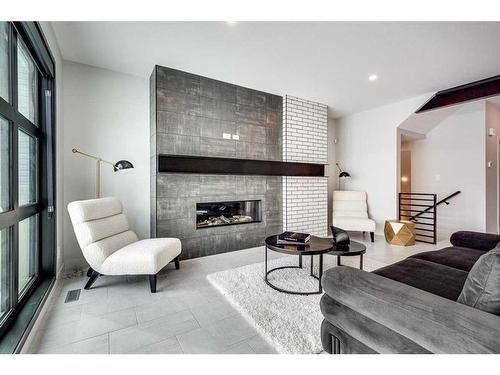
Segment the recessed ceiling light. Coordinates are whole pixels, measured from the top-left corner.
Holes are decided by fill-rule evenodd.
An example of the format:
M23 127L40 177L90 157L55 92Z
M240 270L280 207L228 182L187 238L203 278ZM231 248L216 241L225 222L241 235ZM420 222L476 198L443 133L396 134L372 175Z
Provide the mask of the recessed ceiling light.
M237 23L237 21L227 21L225 22L231 25L233 25Z
M369 74L368 80L371 81L376 81L378 78L379 77L375 74L371 74L370 76Z

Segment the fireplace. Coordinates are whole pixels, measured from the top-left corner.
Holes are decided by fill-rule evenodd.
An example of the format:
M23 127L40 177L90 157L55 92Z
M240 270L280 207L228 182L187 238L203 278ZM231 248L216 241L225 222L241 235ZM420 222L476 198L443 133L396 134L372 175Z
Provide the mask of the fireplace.
M246 224L250 223L261 222L261 200L245 200L243 201L211 202L203 203L197 203L196 206L197 221L196 226L197 229L211 227L229 225Z

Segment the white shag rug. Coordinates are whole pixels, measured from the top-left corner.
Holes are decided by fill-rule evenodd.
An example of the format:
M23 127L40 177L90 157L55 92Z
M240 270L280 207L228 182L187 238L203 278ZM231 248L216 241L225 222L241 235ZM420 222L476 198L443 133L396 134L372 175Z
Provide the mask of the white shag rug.
M323 352L320 336L320 329L323 318L320 309L320 294L306 296L286 294L273 289L264 282L264 262L210 274L207 278L267 341L271 345L280 353L287 354L306 354L319 353ZM318 289L318 280L310 276L310 257L303 257L303 268L287 269L275 271L269 275L268 280L277 286L286 289L300 291L312 291ZM298 265L298 256L286 256L286 257L268 261L268 269L286 265ZM342 257L342 264L359 268L359 257ZM335 256L327 255L324 258L324 270L334 267L337 260ZM369 271L379 267L364 258L364 269ZM315 256L314 263L314 272L317 276L319 257Z

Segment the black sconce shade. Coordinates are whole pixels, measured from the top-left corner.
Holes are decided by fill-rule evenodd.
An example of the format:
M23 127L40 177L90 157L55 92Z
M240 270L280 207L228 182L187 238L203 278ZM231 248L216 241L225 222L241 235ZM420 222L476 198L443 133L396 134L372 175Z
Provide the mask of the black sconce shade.
M340 173L339 173L338 177L341 178L349 178L351 177L349 173L345 171L343 171L340 167L339 163L336 163L337 168Z
M132 163L126 160L121 160L116 163L115 163L113 167L115 172L119 170L125 169L129 169L134 168Z

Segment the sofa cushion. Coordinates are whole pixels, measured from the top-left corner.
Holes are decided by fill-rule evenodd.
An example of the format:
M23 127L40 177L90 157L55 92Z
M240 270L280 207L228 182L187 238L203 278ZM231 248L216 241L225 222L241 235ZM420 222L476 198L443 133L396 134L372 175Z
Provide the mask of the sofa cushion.
M452 245L457 247L472 248L485 251L488 251L496 247L496 245L500 243L500 235L488 233L484 233L468 231L459 231L452 234L450 238Z
M462 291L457 301L472 307L498 315L500 315L500 246L482 255L472 268L467 278Z
M469 272L478 259L486 252L483 251L469 248L455 247L449 247L439 250L419 253L409 257L410 258L422 259L427 261L444 265L454 268Z
M468 274L466 271L435 263L420 259L408 258L399 262L373 271L373 273L414 287L440 296L451 300L456 301L461 292Z

